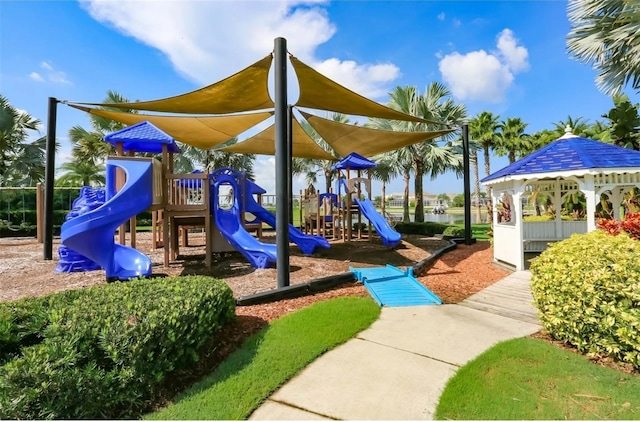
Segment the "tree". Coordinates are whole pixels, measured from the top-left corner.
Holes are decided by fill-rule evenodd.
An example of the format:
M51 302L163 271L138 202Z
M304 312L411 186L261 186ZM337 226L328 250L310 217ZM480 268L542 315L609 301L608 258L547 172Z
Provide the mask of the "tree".
M449 203L451 200L451 198L445 193L438 194L437 199L437 200L444 204L449 205Z
M570 0L568 4L568 17L571 27L570 31L567 37L567 47L571 56L583 63L591 64L594 69L599 72L596 78L596 86L607 95L618 94L629 82L635 91L640 92L640 55L637 50L640 43L640 5L637 1L619 0Z
M609 120L609 125L610 140L613 144L624 147L629 149L640 150L640 116L638 112L640 104L632 105L627 95L620 94L613 97L614 106L604 117Z
M398 176L397 167L393 162L393 154L385 154L381 154L373 159L378 165L372 169L372 178L381 181L382 185L381 190L381 207L382 213L384 216L386 209L386 184L390 182L394 177Z
M527 154L525 153L530 150L530 142L529 135L524 132L528 123L524 123L520 118L508 118L500 122L498 136L495 149L496 156L508 156L510 164L515 162L517 157L519 158Z
M434 82L427 87L425 94L421 96L415 87L398 87L390 93L391 99L387 106L408 114L444 123L440 125L403 121L385 121L381 119L370 119L367 125L373 128L409 132L419 131L423 132L446 129L453 125L459 125L466 117L466 107L461 104L456 104L450 97L450 92L443 84ZM402 173L405 180L405 197L402 202L406 204L404 220L408 221L408 183L411 169L414 173L415 215L413 219L417 222L424 222L423 176L428 173L432 179L449 170L460 170L462 162L461 156L452 145L438 146L437 141L451 141L456 135L452 133L439 138L407 146L396 151L395 168L397 173Z
M570 116L568 116L566 121L561 120L553 123L555 128L554 127L554 132L557 138L562 137L566 132L568 127L574 135L579 136L584 136L589 127L588 121L581 117L575 119Z
M115 149L108 143L104 141L104 137L109 134L124 128L124 124L99 116L91 115L90 119L92 130L88 130L80 126L75 126L70 129L69 136L72 146L72 165L63 164L60 168L70 173L68 176L63 174L65 183L75 180L79 177L84 178L84 172L94 169L96 172L103 168L106 158L114 153ZM109 90L103 103L123 103L130 101L116 92ZM101 107L101 109L133 113L137 113L137 111L129 109L119 109L111 107ZM88 178L92 180L99 178L99 176Z
M57 179L55 184L58 186L93 186L104 185L105 181L105 165L101 163L97 164L91 161L71 161L63 163L60 167L65 173Z
M475 141L478 145L482 147L484 154L484 162L485 176L490 176L490 150L497 144L497 131L499 127L499 116L495 115L491 112L483 111L470 121L469 126L469 135L471 139ZM477 151L474 147L470 153L470 160L474 167L475 194L477 215L477 221L481 221L480 186L478 171ZM488 207L491 211L491 203L489 202Z
M11 105L8 99L0 94L0 185L25 185L34 186L38 182L44 181L44 168L46 144L46 137L40 137L34 141L28 141L31 131L38 131L41 122L26 112L17 109Z
M331 188L333 178L338 172L332 168L335 162L328 160L305 158L292 158L292 170L293 174L301 174L305 175L305 180L309 186L317 182L317 177L318 173L322 173L325 179L325 192L329 192ZM329 145L315 130L308 122L302 120L301 126L312 139L324 150L331 154L335 154ZM333 121L346 124L350 123L348 115L340 113L331 113L330 117Z
M218 149L235 144L238 138L233 137L215 149L210 149L206 150L185 144L180 145L182 156L180 161L176 165L176 170L185 173L190 172L198 168L210 172L218 168L227 167L234 169L241 172L245 172L248 178L253 179L255 178L254 172L255 154L241 154L221 151Z

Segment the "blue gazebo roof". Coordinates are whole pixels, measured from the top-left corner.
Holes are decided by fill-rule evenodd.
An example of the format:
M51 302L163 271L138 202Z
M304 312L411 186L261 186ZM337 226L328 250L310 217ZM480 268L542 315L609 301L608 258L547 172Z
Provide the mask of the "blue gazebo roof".
M545 173L553 173L564 172L568 174L582 170L596 169L635 168L640 169L640 151L636 151L594 140L573 135L569 132L562 137L544 147L482 179L483 184L497 179Z
M178 153L180 150L173 138L148 121L144 121L105 136L104 140L114 146L118 143L122 142L124 151L156 153L162 152L162 144L168 144L168 152Z
M333 165L331 169L341 169L360 170L364 169L373 168L378 164L354 152L352 152Z

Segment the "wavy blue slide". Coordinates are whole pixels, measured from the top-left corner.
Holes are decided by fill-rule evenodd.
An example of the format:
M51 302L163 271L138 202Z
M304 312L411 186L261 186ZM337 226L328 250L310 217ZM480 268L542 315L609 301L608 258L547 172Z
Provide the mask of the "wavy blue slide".
M106 166L106 201L102 206L65 222L61 228L61 236L62 244L93 260L105 269L107 281L126 280L140 276L151 276L152 266L150 257L135 249L124 245L116 244L114 237L116 229L132 217L147 209L152 204L152 163L146 160L124 159L108 159ZM126 175L125 186L116 194L116 168L122 168Z
M231 245L245 256L255 268L266 268L270 266L274 266L277 260L277 246L273 244L269 244L260 242L248 232L243 227L240 220L240 212L239 205L241 198L241 192L233 175L220 173L214 177L212 197L213 210L215 222L222 235L228 240ZM229 184L233 190L234 196L234 204L228 209L219 208L219 189L222 184Z
M305 255L311 255L317 247L326 248L331 248L328 240L321 236L309 235L305 234L294 226L289 223L289 239L296 244ZM247 179L246 182L245 207L246 211L252 213L260 220L266 223L276 230L276 216L256 202L252 194L257 193L255 188L261 189L257 184Z
M355 202L360 208L364 216L372 223L375 228L377 233L381 238L385 246L392 247L400 243L401 239L401 234L396 231L391 227L383 216L377 212L373 203L369 199L359 200L354 198Z

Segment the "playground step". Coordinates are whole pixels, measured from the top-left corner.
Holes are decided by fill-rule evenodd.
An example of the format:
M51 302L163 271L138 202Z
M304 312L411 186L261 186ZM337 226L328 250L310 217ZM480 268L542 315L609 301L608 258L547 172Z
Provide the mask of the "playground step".
M410 267L405 271L390 265L383 267L350 268L358 280L362 282L372 296L381 306L390 307L413 306L437 304L441 304L443 302L433 293L416 280Z

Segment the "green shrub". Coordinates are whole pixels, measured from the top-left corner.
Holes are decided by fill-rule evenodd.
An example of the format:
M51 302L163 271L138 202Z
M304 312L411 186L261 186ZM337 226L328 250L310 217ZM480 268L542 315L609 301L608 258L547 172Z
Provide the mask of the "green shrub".
M553 337L576 347L580 352L595 356L608 355L620 361L632 364L640 369L640 242L631 239L624 233L617 236L611 236L599 230L583 235L577 234L548 248L531 266L532 277L531 286L541 322Z
M433 222L425 222L421 223L411 222L398 222L394 228L400 233L407 234L418 234L428 236L432 236L436 234L442 234L447 227L450 227L445 224Z
M0 328L0 349L10 356L0 367L0 419L107 419L128 418L137 415L163 379L174 370L183 368L198 360L197 351L218 329L232 319L235 313L235 302L230 288L222 281L203 276L189 276L163 279L141 279L55 294L44 298L0 304L0 312L3 322Z
M442 232L443 236L453 238L463 237L465 236L465 232L464 228L459 227L455 226L449 226Z

